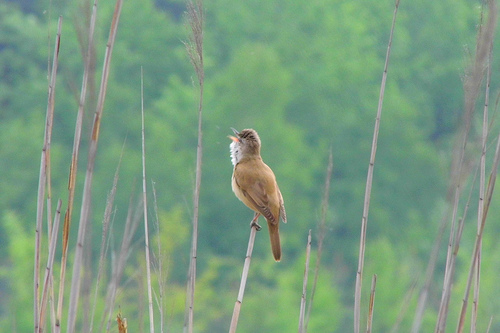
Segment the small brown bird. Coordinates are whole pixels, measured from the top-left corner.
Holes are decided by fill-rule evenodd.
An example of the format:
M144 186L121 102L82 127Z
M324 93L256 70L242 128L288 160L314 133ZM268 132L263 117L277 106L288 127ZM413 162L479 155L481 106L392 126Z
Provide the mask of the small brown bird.
M283 198L279 189L274 173L263 161L260 155L261 141L256 131L252 129L245 129L239 132L233 128L232 129L236 136L229 136L233 141L230 145L231 160L234 167L232 178L232 189L235 194L244 204L255 212L254 218L251 222L251 227L256 226L257 230L262 229L257 222L259 216L262 215L266 218L268 225L273 256L276 261L280 261L281 257L281 249L279 233L279 222L280 216L285 224L287 221Z

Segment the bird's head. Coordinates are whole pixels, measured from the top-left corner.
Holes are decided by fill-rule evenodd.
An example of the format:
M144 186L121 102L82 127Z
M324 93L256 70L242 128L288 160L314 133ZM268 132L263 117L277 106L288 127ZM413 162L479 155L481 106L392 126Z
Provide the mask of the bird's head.
M260 151L261 143L260 138L258 134L255 130L251 129L245 129L240 132L233 128L231 128L235 135L236 136L227 136L233 141L230 145L231 159L234 166L242 159L246 157L260 156Z

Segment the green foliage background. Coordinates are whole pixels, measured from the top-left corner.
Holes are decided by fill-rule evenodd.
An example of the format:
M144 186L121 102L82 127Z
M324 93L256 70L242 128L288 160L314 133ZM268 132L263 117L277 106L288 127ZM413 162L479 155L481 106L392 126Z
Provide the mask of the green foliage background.
M204 3L206 18L204 35L205 59L204 147L198 254L198 274L195 309L195 329L199 332L227 331L239 283L252 213L235 198L230 188L231 166L228 151L230 128L255 128L263 139L262 157L274 169L287 205L289 223L282 226L284 258L278 265L271 258L266 230L258 234L238 332L289 332L297 329L307 234L310 228L316 234L329 149L333 150L334 170L319 283L309 325L309 332L346 332L351 330L355 275L364 189L381 78L394 1L239 1L215 0ZM364 294L367 300L371 274L378 274L374 332L388 332L399 321L399 332L409 331L429 256L445 206L453 142L462 111L463 95L461 78L473 53L481 2L467 0L401 1L393 45L382 120L369 219ZM166 290L163 302L167 328L174 333L182 330L185 286L189 254L197 131L197 94L193 73L182 42L187 39L183 0L125 0L113 56L94 178L90 275L96 277L101 220L118 161L123 151L110 247L117 251L131 196L138 196L141 173L140 108L140 69L144 69L147 177L154 182L158 197L160 231L153 234L161 244L165 263ZM59 14L64 19L57 89L52 154L53 198L65 198L83 64L80 40L84 41L90 2L52 0L0 2L0 332L26 332L32 329L32 278L36 193L47 96L47 67ZM479 331L484 331L493 315L492 331L500 331L500 295L495 283L500 273L500 249L496 242L498 231L498 197L494 197L484 243ZM116 304L128 319L130 331L136 332L147 324L144 258L139 228ZM100 72L114 1L100 1L96 37L96 72L91 78L70 248L74 247L89 130L100 77ZM470 213L460 253L448 327L454 327L460 306L474 238L474 213ZM433 329L440 298L445 252L443 247L422 329L424 333ZM475 166L479 156L479 115L473 127L470 162ZM96 308L97 318L104 307L105 283L101 284ZM496 97L498 58L494 60L492 89ZM407 312L401 314L404 302L408 302ZM414 283L415 291L406 298Z

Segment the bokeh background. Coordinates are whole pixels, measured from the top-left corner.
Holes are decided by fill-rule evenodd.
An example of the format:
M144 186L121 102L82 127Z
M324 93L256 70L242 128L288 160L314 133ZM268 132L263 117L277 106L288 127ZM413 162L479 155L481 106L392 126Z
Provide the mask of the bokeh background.
M240 278L252 214L232 193L230 183L232 168L229 156L230 128L255 128L262 138L262 158L274 170L285 200L289 223L281 227L283 258L279 265L272 260L266 228L258 234L238 332L291 332L297 329L308 229L313 233L312 266L315 261L322 198L329 152L333 154L333 173L318 285L309 323L309 332L345 332L352 331L354 293L364 192L379 92L394 6L394 1L346 0L237 1L215 0L205 2L204 48L205 80L203 115L203 167L200 205L197 288L195 298L195 332L220 332L228 329ZM481 21L482 2L469 0L402 1L397 17L380 130L368 227L362 315L365 320L371 275L378 274L374 322L374 332L407 332L411 328L429 257L442 219L447 219L451 162L464 108L463 81L475 53L477 29ZM184 0L125 0L114 50L92 188L92 225L88 238L83 295L94 293L101 240L101 225L107 197L122 154L104 282L111 273L112 262L119 248L129 205L135 208L141 192L141 66L144 72L144 93L147 181L157 194L159 229L150 228L153 242L161 242L165 284L164 317L169 332L180 332L184 320L185 290L191 236L197 133L198 81L182 43L188 39ZM0 0L0 332L28 332L33 326L33 263L37 186L47 101L48 71L59 14L63 21L52 146L52 196L67 205L67 185L83 66L91 1ZM482 113L478 113L473 119L465 165L471 176L465 179L459 215L470 193L472 198L459 254L448 322L450 331L455 329L475 238L478 181L473 178L480 157ZM494 196L484 236L478 330L485 331L493 315L491 332L500 331L500 293L497 287L500 265L498 196ZM137 229L115 305L128 320L130 331L141 332L147 328L143 228ZM69 274L75 242L89 137L114 1L99 1L93 71L90 78L70 245ZM442 244L421 331L433 331L440 301L446 253L446 243ZM105 282L99 285L97 303L83 296L78 325L84 325L91 309L99 316L104 307ZM493 52L490 112L496 111L500 60ZM488 154L493 155L496 126L493 122ZM153 220L157 216L152 204L148 209ZM476 108L482 111L482 94Z

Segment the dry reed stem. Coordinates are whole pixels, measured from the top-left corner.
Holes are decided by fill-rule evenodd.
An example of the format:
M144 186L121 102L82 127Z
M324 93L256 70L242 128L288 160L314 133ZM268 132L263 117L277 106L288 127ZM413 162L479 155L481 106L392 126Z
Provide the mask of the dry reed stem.
M61 265L57 313L56 332L60 332L64 294L66 270L67 265L69 232L71 223L73 209L74 197L78 164L79 151L83 124L84 108L87 92L87 86L90 69L91 57L91 50L93 46L97 12L97 0L93 2L91 20L89 26L87 53L85 58L83 76L79 104L75 126L75 131L71 163L70 168L68 184L68 202L63 224L62 249Z
M307 328L314 299L319 274L319 270L320 266L323 247L323 243L326 232L326 221L329 203L329 198L331 178L333 169L333 155L331 147L330 149L327 170L325 178L325 186L322 200L321 209L321 217L318 230L318 246L316 262L315 267L313 284L311 290L310 298L308 306L307 311L305 322L305 332L307 332Z
M197 75L199 85L202 86L204 82L203 46L203 26L204 22L203 1L199 0L194 3L191 1L187 1L187 12L189 24L191 31L188 42L184 43L185 44L188 55Z
M104 266L106 256L108 251L109 243L108 230L109 232L111 218L113 211L113 206L116 194L119 172L122 158L123 154L123 146L122 151L120 157L115 173L111 190L108 196L103 219L100 256L99 257L99 263L94 294L94 305L92 308L90 321L89 332L93 332L93 326L99 288L102 273Z
M452 163L451 181L447 197L451 198L451 194L453 193L452 227L456 218L456 211L458 207L458 201L461 190L462 169L466 145L475 103L482 77L484 62L486 53L484 49L485 41L491 39L491 31L485 34L479 31L476 56L474 65L470 71L466 74L464 82L465 98L465 111L462 122L463 126L461 140L461 144L457 145L455 157ZM411 333L418 333L426 304L428 292L432 281L432 277L436 263L439 250L439 246L447 224L446 213L441 223L440 228L428 265L426 275L426 281L420 295L414 320ZM447 264L451 256L451 246L448 247ZM440 313L437 322L444 324ZM446 269L444 281L448 281L447 275L449 270ZM489 20L490 27L493 20ZM453 230L450 235L450 239L452 238Z
M144 88L143 79L143 69L141 66L141 116L142 126L141 130L142 136L142 173L143 189L142 193L143 203L145 240L145 253L146 265L147 281L148 297L148 301L150 332L154 333L154 318L153 307L152 294L151 275L150 260L149 237L148 225L147 202L146 170L145 153L145 140L144 109L143 86Z
M306 249L306 254L304 274L303 282L303 286L301 298L299 317L299 321L298 332L301 333L306 333L305 318L306 296L307 290L307 286L309 270L309 266L311 247L311 230L309 230Z
M440 332L444 332L446 327L447 319L449 308L449 303L453 281L453 277L455 272L456 262L463 230L468 210L472 199L473 187L471 187L467 201L462 216L459 220L458 226L456 232L454 226L450 232L449 255L446 264L446 269L441 299L435 331ZM477 176L477 171L471 183L474 184Z
M484 63L486 58L487 52L485 51L486 41L492 39L491 32L484 33L480 29L477 39L477 48L475 61L469 72L466 73L464 81L465 101L465 110L462 123L463 127L461 133L460 141L458 141L452 163L451 180L448 192L449 201L453 196L452 213L452 225L450 233L450 239L448 247L447 260L443 288L442 303L448 296L448 290L452 287L446 284L452 282L448 277L452 252L452 241L454 233L454 229L457 213L459 197L461 192L462 174L462 169L464 162L464 157L475 103L484 70ZM428 292L432 281L432 278L438 255L440 243L446 227L448 214L445 214L441 223L440 228L428 265L426 275L426 281L420 295L414 320L411 333L418 333L426 305ZM436 331L443 331L446 322L445 315L442 311L447 309L446 304L441 304L437 320ZM491 31L492 20L490 19L488 23L489 28L486 31Z
M80 274L82 264L84 240L89 220L91 189L100 127L106 93L109 74L111 58L122 6L123 0L117 0L111 25L110 32L105 54L100 88L96 110L94 118L90 143L89 147L87 168L82 198L82 203L77 241L77 245L75 250L74 265L72 278L71 291L69 302L67 332L71 333L74 332L76 323L76 315L78 304L80 290L81 278Z
M462 216L459 220L458 224L455 228L454 222L450 231L450 238L448 246L448 253L449 257L447 258L443 283L443 288L435 331L444 332L446 326L449 307L449 302L451 295L451 291L453 283L453 278L455 271L457 258L465 222L472 198L473 188L471 187L468 198L463 211ZM472 183L475 183L477 173L475 173Z
M456 216L458 204L458 201L455 201L453 216L448 245L447 257L444 277L443 282L443 288L440 306L438 314L438 318L435 329L437 332L441 332L445 329L448 311L449 300L451 295L452 282L454 274L456 257L457 255L464 223L464 216L459 220L458 227L456 225ZM457 200L458 196L456 196ZM468 207L467 203L466 207Z
M50 148L52 131L55 96L55 90L58 62L62 24L62 17L59 17L58 26L58 31L55 43L52 69L48 89L48 98L46 114L46 121L44 135L44 141L41 155L37 201L37 208L35 234L34 272L34 331L38 332L44 328L40 324L40 263L42 236L43 213L45 196L47 184L50 177ZM49 229L48 234L52 233ZM50 222L47 223L50 227Z
M186 49L197 76L199 85L198 123L198 136L196 162L196 174L193 203L193 223L191 252L186 300L186 316L184 326L184 332L193 333L194 305L194 301L196 277L197 244L198 236L199 200L201 187L202 165L202 120L203 102L204 80L203 47L203 26L204 22L203 7L201 0L194 4L189 0L187 4L188 18L191 31L189 38L189 42L185 43Z
M94 35L97 13L97 0L94 0L94 3L92 7L92 13L89 26L88 39L87 52L83 59L85 59L83 76L76 122L72 156L68 187L69 192L68 195L68 205L65 218L65 223L67 223L69 228L71 222L74 198L76 179L78 167L79 149L80 147L81 137L87 92L87 88L90 72L91 58L94 40ZM65 243L63 247L63 253L65 253L67 249L67 244Z
M45 325L46 311L47 304L49 295L49 289L52 289L51 283L51 279L53 272L53 264L56 250L57 242L57 237L60 221L60 217L62 201L59 199L57 206L56 214L54 218L53 229L51 230L52 236L49 247L47 262L45 273L44 283L41 301L40 303L39 326L39 332L43 332L43 329Z
M242 273L238 295L235 304L229 330L229 333L235 333L237 328L238 321L241 307L249 271L251 259L252 254L255 240L257 229L254 224L251 228L247 250Z
M392 42L393 36L399 4L400 0L396 0L393 16L388 45L386 55L379 97L377 114L375 123L370 160L368 169L362 218L361 225L360 243L358 267L356 277L356 281L354 307L354 333L359 333L360 329L360 306L361 300L362 278L363 273L367 225L373 176L379 130L386 82Z
M157 196L156 191L155 184L152 180L152 186L154 206L156 232L158 236L157 247L158 254L157 258L153 262L155 263L154 267L156 271L157 275L159 291L158 292L159 296L156 299L160 315L160 332L163 333L164 331L164 323L165 325L163 301L166 284L163 275L163 255L161 245L161 241L159 236L161 235L160 230L159 216L158 211Z
M449 248L450 256L446 263L446 268L445 277L443 285L443 292L438 316L438 320L436 328L442 331L444 331L446 324L449 301L451 294L452 283L455 270L455 266L465 222L472 198L473 188L471 185L468 198L464 207L464 210L458 224L456 232L454 226L450 232L450 241ZM479 169L478 167L471 182L471 183L475 184Z
M58 20L58 29L54 49L53 61L50 78L48 103L48 107L51 115L49 120L47 123L48 128L47 129L48 137L47 135L46 158L46 180L47 202L47 213L48 239L50 244L51 239L52 225L51 227L52 219L52 205L51 201L52 197L51 176L51 143L53 124L53 118L55 102L55 92L58 64L60 45L62 26L62 16L60 16Z
M492 46L490 46L486 76L485 99L483 110L482 146L480 165L479 197L478 202L477 224L478 232L480 228L483 215L486 169L486 149L488 134L488 113L489 97L491 78L491 70ZM480 241L475 274L474 295L471 318L471 333L475 333L477 328L477 317L479 298L480 280L481 258L481 243Z
M458 207L458 201L461 190L462 169L466 145L476 98L478 93L483 71L484 55L487 55L484 51L484 39L488 39L486 34L482 34L482 29L480 29L477 39L477 51L474 65L470 71L466 74L464 83L465 97L465 111L463 120L462 139L461 144L456 149L455 157L452 163L451 181L447 197L451 198L451 193L454 193L452 220L452 226L456 218L456 211ZM440 228L428 265L426 275L426 281L420 295L414 320L411 332L415 333L419 332L420 326L427 300L428 291L430 287L439 249L440 243L446 227L447 222L446 213L443 217ZM449 262L451 253L451 246L450 245L447 257L447 263ZM448 269L445 273L444 281L447 281ZM439 313L437 322L443 322ZM453 233L451 233L450 238L452 237Z
M457 328L457 332L459 333L463 332L465 317L472 280L477 262L478 255L483 234L485 224L488 212L496 181L498 165L500 160L500 134L497 139L497 145L495 153L494 158L493 166L490 175L488 185L486 190L485 199L483 210L483 214L482 218L481 223L477 232L475 245L468 277L465 293L463 300L462 307Z
M491 316L489 322L486 332L487 333L489 333L491 328L493 317L494 316Z
M464 124L461 144L458 148L458 158L455 162L455 170L453 183L456 187L454 192L454 202L452 218L452 228L450 232L450 240L452 239L454 231L453 227L457 216L458 202L461 190L462 169L469 131L470 131L471 121L476 101L490 52L496 24L496 3L493 1L489 1L490 13L485 29L480 29L477 39L477 44L475 60L473 65L467 74L464 81L465 103ZM441 303L436 325L435 332L445 332L448 310L448 306L455 265L456 252L452 256L449 245ZM457 238L455 246L457 252L460 238Z
M62 305L63 306L65 278L67 258L67 247L69 236L69 220L65 219L63 226L62 239L63 247L62 251L61 264L59 286L58 298L56 314L55 332L58 333L61 331Z
M442 304L448 295L448 290L447 286L449 281L448 276L450 268L454 267L454 262L450 263L453 255L453 245L456 240L456 229L455 224L458 206L458 200L461 193L461 178L456 175L461 174L465 149L465 144L456 144L463 149L455 148L454 153L454 159L452 162L451 179L447 194L448 192L447 200L449 200L449 208L452 212L452 223L448 245L447 257L443 281ZM428 294L433 280L433 276L437 261L441 242L447 225L449 212L445 211L441 220L439 230L430 257L426 270L425 281L420 293L412 327L411 332L416 333L420 332L420 328L427 301ZM468 130L471 119L467 118L473 115L465 112L463 122L464 126L461 133L462 142L467 142ZM438 313L437 325L446 321L441 319L443 313L442 311L447 308L444 303ZM459 225L463 227L463 218ZM450 195L454 192L454 196ZM467 203L466 208L469 208Z
M112 316L117 290L125 268L126 261L129 255L133 237L141 221L142 213L141 207L142 205L142 200L139 200L136 206L132 205L133 199L131 195L129 202L127 215L121 244L119 253L112 269L112 274L107 290L104 313L100 326L99 332L103 332L104 325L106 322L106 332L109 332L111 328Z
M418 300L414 318L411 330L411 333L416 333L420 332L420 328L422 321L427 302L427 299L431 285L433 281L433 277L439 253L442 238L444 234L446 227L447 223L447 215L449 214L444 214L440 223L438 234L434 243L426 270L425 281L421 289Z
M367 328L366 333L371 333L372 331L373 316L374 310L375 293L376 287L377 276L375 273L372 278L371 290L370 295L369 305L367 323Z

